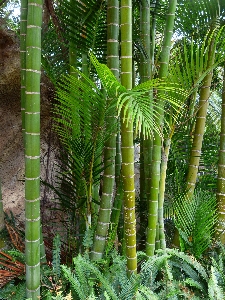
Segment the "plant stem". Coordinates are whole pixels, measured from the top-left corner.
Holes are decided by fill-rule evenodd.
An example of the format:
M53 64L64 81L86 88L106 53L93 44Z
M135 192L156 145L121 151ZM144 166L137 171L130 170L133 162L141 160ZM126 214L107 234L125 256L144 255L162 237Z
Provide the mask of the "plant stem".
M136 238L136 227L135 204L135 196L134 173L134 157L133 134L133 123L126 115L123 121L124 113L124 109L121 110L121 141L122 163L122 172L124 196L124 225L126 248L127 265L128 275L130 275L137 272ZM132 14L132 0L121 0L121 84L128 90L132 89Z
M218 223L216 228L216 232L219 236L220 241L224 244L225 242L225 230L224 232L225 226L225 183L224 185L225 179L225 63L224 65L223 85L222 96L222 110L221 123L220 144L219 156L218 167L217 190L218 213Z
M158 220L158 200L159 188L160 176L161 154L162 138L156 131L154 136L152 157L150 195L148 210L148 226L147 230L146 253L149 257L154 255L155 248L156 228ZM170 52L172 34L173 34L174 21L177 2L176 0L170 0L169 3L168 11L166 20L164 36L160 62L159 77L161 79L165 79L167 75L168 71L168 67ZM157 105L156 110L158 117L156 120L157 127L163 129L164 113L164 102L160 96L163 92L158 91L157 101L158 101Z
M42 0L29 0L28 3L27 26L26 45L26 92L25 115L25 223L25 234L26 280L26 294L27 298L36 299L40 298L40 87L41 65L41 36L42 14Z

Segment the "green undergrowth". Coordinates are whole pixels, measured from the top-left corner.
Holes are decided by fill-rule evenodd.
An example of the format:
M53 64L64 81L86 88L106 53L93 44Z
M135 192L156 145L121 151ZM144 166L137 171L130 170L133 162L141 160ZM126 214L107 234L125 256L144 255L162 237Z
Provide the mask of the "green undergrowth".
M128 277L126 270L126 258L122 256L114 249L109 252L105 258L97 262L90 261L88 253L76 256L70 266L65 265L61 265L60 256L60 237L57 235L54 239L52 260L51 264L43 264L41 267L41 299L45 300L52 299L73 299L77 300L98 299L126 300L133 299L196 299L207 299L220 300L225 298L225 250L223 246L219 245L210 250L208 255L198 260L193 256L175 249L159 250L153 257L148 258L144 252L138 252L138 274ZM26 299L25 294L25 279L22 275L20 278L15 278L0 289L0 299ZM23 262L22 256L17 249L9 253L16 260ZM2 265L0 269L5 269Z

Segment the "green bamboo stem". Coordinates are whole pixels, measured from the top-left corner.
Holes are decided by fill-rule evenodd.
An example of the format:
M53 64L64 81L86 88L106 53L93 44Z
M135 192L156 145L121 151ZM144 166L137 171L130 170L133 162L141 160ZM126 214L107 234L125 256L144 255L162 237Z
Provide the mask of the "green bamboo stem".
M158 213L159 232L159 236L160 248L164 250L166 249L166 243L164 229L164 197L165 191L166 175L168 160L169 152L171 143L171 139L169 136L165 141L165 145L163 150L162 153L162 158L160 174L159 194Z
M203 84L200 91L199 102L199 109L197 113L195 127L194 135L191 152L187 177L186 182L187 180L187 198L191 198L193 195L196 183L201 153L202 144L205 127L208 104L208 100L210 96L210 90L212 79L213 71L209 72L203 80ZM210 43L210 48L208 58L208 64L207 69L214 65L215 49L214 41L213 37Z
M145 247L145 232L147 221L146 215L147 201L147 195L148 190L147 188L150 184L150 177L151 153L151 148L152 142L151 138L144 139L143 135L141 135L140 150L140 211L140 221L141 227L139 231L139 235L141 239L140 242L140 247L144 249ZM141 7L140 12L140 35L144 48L145 48L146 56L142 55L140 65L140 72L141 82L145 82L151 79L152 72L151 71L152 67L151 54L151 39L150 34L151 36L150 23L150 1L143 0L140 4ZM148 108L152 111L152 107Z
M115 167L115 175L116 193L114 201L112 210L111 221L113 228L117 226L117 232L119 244L123 245L124 237L123 222L120 222L120 220L123 220L123 209L122 211L123 203L123 189L122 185L121 168L122 161L121 156L121 142L120 133L118 133L116 139L116 146ZM120 124L118 122L118 128L120 128Z
M104 157L104 165L105 167L103 175L102 198L101 196L100 207L98 217L98 221L96 230L95 235L91 258L94 260L98 260L103 257L110 221L110 217L111 213L113 196L113 190L115 182L115 166L116 144L116 134L113 132L109 139L105 144ZM109 0L107 6L107 65L118 79L119 73L119 44L118 40L119 32L119 0ZM116 124L116 120L115 115L112 114L107 118L106 123L109 128ZM110 99L106 101L112 101Z
M142 55L141 58L140 72L141 82L145 82L151 79L152 72L151 71L152 66L151 57L151 49L150 44L151 46L151 41L150 32L151 34L150 27L150 0L143 0L141 4L140 3L141 7L140 14L141 12L140 21L140 35L145 51L146 56Z
M28 4L27 0L22 0L21 3L20 24L20 53L21 73L21 107L22 127L22 131L24 147L25 147L25 113L26 93L26 40L27 20L27 8ZM42 262L46 262L45 250L42 233L42 227L40 228L41 232L40 233L42 238L42 242L40 245L41 256L41 260Z
M219 237L220 240L224 245L225 241L225 230L224 232L225 226L225 183L224 185L225 179L225 64L224 66L223 84L222 97L222 110L221 123L220 144L219 156L218 167L217 190L218 213L218 221L216 229L216 232Z
M26 93L25 95L26 87L26 37L27 17L27 0L21 0L20 22L20 53L21 73L21 109L22 125L22 129L23 141L25 147L25 103Z
M25 115L25 240L26 268L26 294L27 298L35 299L39 299L40 295L40 87L41 65L41 36L42 14L42 0L37 0L33 1L29 0L28 3L27 26L26 45L26 92Z
M160 176L161 154L161 148L162 140L160 135L156 131L154 136L152 156L151 175L150 197L149 201L148 212L148 225L147 232L146 249L146 253L149 257L154 255L155 248L156 228L158 220L158 200L159 188ZM171 41L172 36L173 32L174 23L177 0L170 0L166 20L166 22L163 43L161 54L161 59L159 63L160 66L159 71L159 79L165 79L167 75L168 71L168 65L170 53ZM163 127L164 113L164 102L160 96L162 92L158 91L156 112L157 112L158 117L156 120L157 127L161 128Z
M117 0L108 0L107 9L107 65L110 69L117 79L119 79L119 39L118 41L119 35L119 1Z
M125 115L125 120L123 120L124 114L124 109L121 110L121 142L122 164L122 172L124 196L124 226L126 249L127 264L128 274L136 273L137 271L136 239L136 228L135 205L135 196L134 173L134 156L133 133L133 123ZM132 0L121 0L121 82L128 90L132 89Z

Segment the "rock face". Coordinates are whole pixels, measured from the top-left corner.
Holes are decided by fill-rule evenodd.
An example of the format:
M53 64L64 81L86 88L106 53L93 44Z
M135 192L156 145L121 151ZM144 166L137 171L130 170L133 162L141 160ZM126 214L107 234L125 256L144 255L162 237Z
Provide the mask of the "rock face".
M18 180L21 179L23 172L23 156L20 109L20 61L19 42L17 36L13 32L2 29L0 29L0 154L1 152L0 161L0 174L2 182L2 193L4 208L6 210L12 210L15 215L20 215L24 207L23 202L23 182Z
M10 209L16 217L22 222L24 218L24 165L23 144L21 130L20 92L20 63L19 40L14 32L3 29L0 28L0 154L0 175L2 183L2 194L4 209L7 213ZM45 180L46 170L46 155L49 151L48 140L49 140L50 104L50 96L52 93L52 88L46 77L42 76L42 82L41 86L42 94L41 129L42 133L42 140L41 144L42 152L42 176Z

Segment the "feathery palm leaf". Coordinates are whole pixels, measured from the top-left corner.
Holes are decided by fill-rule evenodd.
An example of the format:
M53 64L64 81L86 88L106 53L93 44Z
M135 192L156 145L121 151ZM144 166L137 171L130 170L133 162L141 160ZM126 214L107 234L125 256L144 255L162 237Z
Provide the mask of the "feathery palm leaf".
M106 6L104 0L93 1L84 0L80 1L60 1L58 12L58 17L64 29L64 36L73 42L78 47L78 51L81 51L81 53L87 53L91 48L93 52L94 51L102 54L106 53Z
M222 62L225 58L224 52L225 48L224 33L224 25L220 28L217 27L213 32L208 32L203 41L194 39L190 41L184 39L178 42L173 49L172 54L172 58L171 63L169 67L169 71L171 80L178 83L183 89L189 90L189 94L192 94L194 91L200 84L206 75ZM216 52L214 64L209 68L208 65L208 57L210 49L210 45L212 37L216 38L215 39L214 47L216 47Z
M131 119L134 123L137 132L143 131L144 136L151 136L154 130L161 134L160 129L156 127L155 118L158 117L155 111L151 112L149 108L155 99L150 97L148 92L153 89L162 90L166 92L161 96L167 101L175 108L180 108L180 99L187 97L186 92L177 85L173 83L165 82L161 80L156 79L145 82L135 87L130 91L127 91L117 80L113 74L106 65L99 63L92 53L90 53L90 57L92 62L95 67L99 77L102 83L107 94L114 99L118 98L117 102L118 112L119 115L124 106L124 114L122 117L123 119L128 112L128 118L127 120ZM157 105L155 103L155 108Z
M175 218L175 224L180 234L184 249L182 250L188 250L192 253L198 258L202 255L204 251L208 248L211 243L212 238L214 231L214 227L217 220L216 204L216 200L214 196L207 192L200 191L194 195L194 197L190 200L185 199L185 196L181 196L176 200L174 204Z
M183 34L191 36L193 33L199 35L199 32L203 39L207 32L211 22L217 17L223 13L224 13L224 4L222 0L219 1L215 0L191 0L189 1L179 0L176 14L177 16L177 22L175 23L176 29L181 35ZM188 18L184 18L184 16L188 16Z

